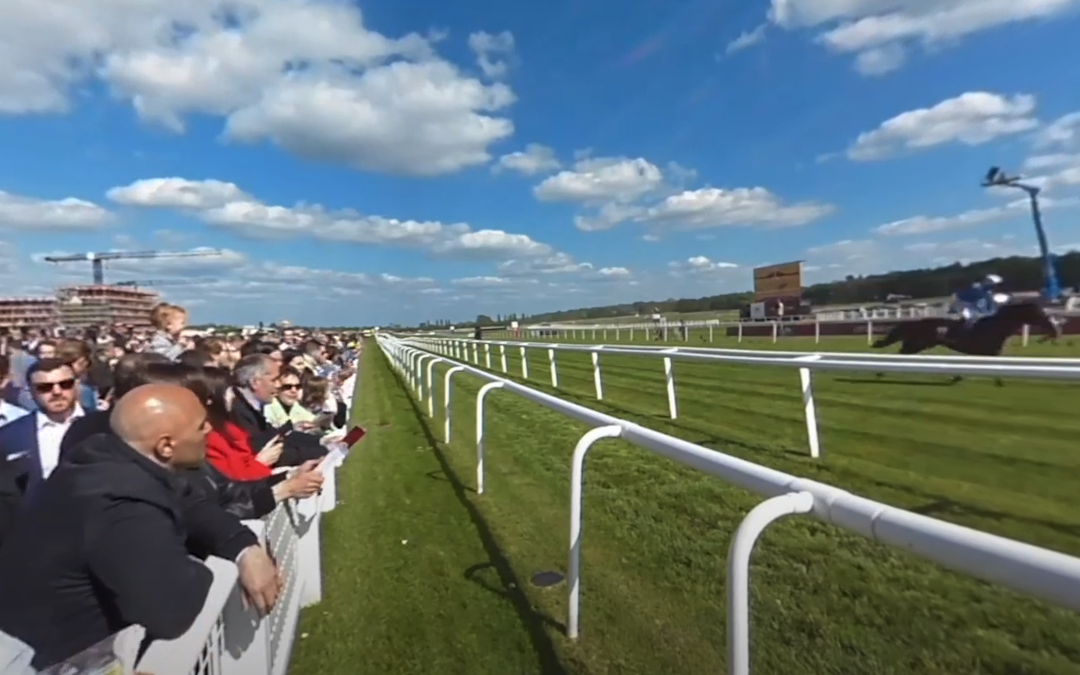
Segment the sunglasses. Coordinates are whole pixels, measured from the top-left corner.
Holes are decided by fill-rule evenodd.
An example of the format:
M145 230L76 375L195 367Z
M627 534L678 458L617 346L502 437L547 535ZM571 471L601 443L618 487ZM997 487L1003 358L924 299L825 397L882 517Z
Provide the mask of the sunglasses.
M70 391L76 386L76 379L66 379L57 382L33 383L33 387L39 394L44 394L52 392L57 385L62 391Z
M302 385L298 384L281 384L279 387L280 390L300 390Z

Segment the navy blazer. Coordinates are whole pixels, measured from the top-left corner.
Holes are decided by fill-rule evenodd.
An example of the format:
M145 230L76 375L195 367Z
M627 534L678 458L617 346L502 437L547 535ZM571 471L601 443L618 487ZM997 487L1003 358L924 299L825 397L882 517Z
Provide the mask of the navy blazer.
M38 414L32 413L0 427L0 467L5 475L17 477L17 481L25 493L34 488L43 481L42 469L37 431Z

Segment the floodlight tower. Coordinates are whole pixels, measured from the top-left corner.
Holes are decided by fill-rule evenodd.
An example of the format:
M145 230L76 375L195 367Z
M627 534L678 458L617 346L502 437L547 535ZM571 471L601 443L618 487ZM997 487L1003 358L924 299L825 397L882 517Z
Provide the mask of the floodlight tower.
M983 187L1010 187L1024 191L1028 196L1040 251L1040 256L1043 269L1044 284L1042 291L1043 298L1049 302L1055 302L1061 299L1062 294L1057 275L1055 257L1050 250L1042 221L1038 198L1041 188L1031 184L1021 182L1021 176L1009 176L997 166L990 168L982 183Z

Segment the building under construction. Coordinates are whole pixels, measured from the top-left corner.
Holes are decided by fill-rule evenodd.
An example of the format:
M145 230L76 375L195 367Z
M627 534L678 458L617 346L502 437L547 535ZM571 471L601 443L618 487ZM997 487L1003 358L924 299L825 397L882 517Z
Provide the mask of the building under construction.
M150 326L151 309L161 300L158 293L137 288L108 285L91 285L66 287L59 289L56 301L56 322L66 328L81 328L105 324L121 324L136 327Z
M38 328L55 324L56 320L56 299L51 297L0 297L0 328L14 329L27 328Z
M10 329L61 326L67 328L81 328L105 324L121 324L137 327L149 326L151 309L161 300L157 293L132 287L100 285L64 287L59 289L55 298L43 297L18 297L0 298L0 327Z

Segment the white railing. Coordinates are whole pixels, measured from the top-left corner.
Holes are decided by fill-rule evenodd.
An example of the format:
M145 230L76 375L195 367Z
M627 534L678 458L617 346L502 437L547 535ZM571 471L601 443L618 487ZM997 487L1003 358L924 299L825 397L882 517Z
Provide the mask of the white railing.
M591 355L596 400L603 400L602 355L638 356L659 359L663 362L669 417L678 419L678 397L673 363L677 361L784 367L798 370L809 453L812 458L820 458L821 450L812 374L813 370L856 371L876 373L913 373L938 375L1080 380L1080 358L1058 358L935 356L910 356L890 354L811 352L694 348L664 348L628 345L618 346L520 342L516 341L480 341L445 338L414 338L411 343L437 353L481 365L490 370L495 347L502 373L508 374L507 349L517 349L521 363L521 377L529 379L529 350L546 350L551 387L559 387L557 354L562 353L587 353Z
M393 365L433 417L434 407L434 366L439 363L449 367L443 380L444 441L450 442L452 375L463 371L485 381L476 398L477 494L483 494L485 449L484 432L484 405L488 394L495 389L508 391L592 427L577 443L572 459L569 537L568 582L569 599L567 635L578 639L581 599L582 482L585 457L594 443L605 438L619 438L639 447L717 477L767 498L748 513L734 534L728 553L727 610L728 672L732 675L746 675L750 672L748 587L750 554L764 528L787 514L807 514L859 535L918 555L951 569L1080 612L1080 559L891 507L818 482L797 477L724 454L552 396L399 339L380 334L378 343Z
M184 635L174 640L153 642L139 663L137 671L162 675L248 675L252 673L283 675L287 672L301 609L320 602L322 597L320 530L322 513L332 510L336 504L335 469L328 467L321 494L303 500L284 502L262 520L244 521L277 561L284 583L283 591L273 610L262 619L244 600L235 564L218 558L209 558L205 563L214 575L214 580L202 612Z
M804 319L724 321L718 320L675 322L609 324L565 324L533 325L517 329L487 329L484 333L534 339L553 334L556 338L599 341L603 342L642 339L656 336L664 342L680 341L687 342L695 338L707 339L711 344L718 336L727 336L730 329L739 343L750 337L767 337L774 343L786 338L813 338L816 345L822 338L837 337L864 337L868 345L881 335L879 329L883 323L893 324L898 318L862 317L838 319L817 318ZM1030 326L1022 327L1021 337L1023 346L1028 346L1031 337ZM439 335L446 337L463 337L469 333L466 329L460 333ZM1075 317L1076 313L1055 312L1058 316ZM844 328L839 333L838 326Z

